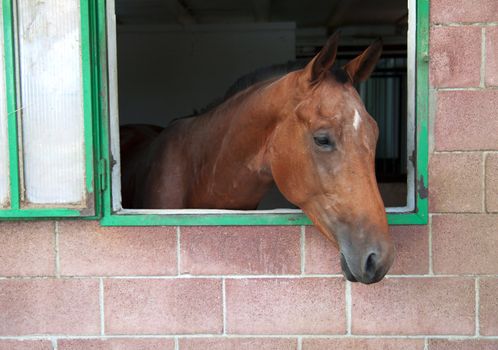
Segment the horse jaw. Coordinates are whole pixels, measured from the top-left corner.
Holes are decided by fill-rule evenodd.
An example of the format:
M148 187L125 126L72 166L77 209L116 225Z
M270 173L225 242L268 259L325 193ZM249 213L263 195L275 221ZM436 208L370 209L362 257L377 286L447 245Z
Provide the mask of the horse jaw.
M382 279L390 268L394 260L395 250L393 243L389 235L387 222L382 222L370 225L359 222L345 222L339 218L344 216L337 214L328 206L322 201L309 202L302 206L303 210L320 232L339 250L341 261L341 265L345 278L352 282L360 282L366 284L376 283Z

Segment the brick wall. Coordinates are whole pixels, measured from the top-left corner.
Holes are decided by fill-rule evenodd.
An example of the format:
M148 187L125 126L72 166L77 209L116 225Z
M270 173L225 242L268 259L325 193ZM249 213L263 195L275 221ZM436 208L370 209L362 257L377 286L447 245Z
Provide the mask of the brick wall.
M345 282L341 275L337 252L313 227L201 228L103 228L93 221L0 223L0 350L159 349L300 349L304 350L331 349L485 350L498 349L498 0L433 0L431 8L431 95L430 222L428 226L392 227L398 255L389 277L379 284L367 286Z

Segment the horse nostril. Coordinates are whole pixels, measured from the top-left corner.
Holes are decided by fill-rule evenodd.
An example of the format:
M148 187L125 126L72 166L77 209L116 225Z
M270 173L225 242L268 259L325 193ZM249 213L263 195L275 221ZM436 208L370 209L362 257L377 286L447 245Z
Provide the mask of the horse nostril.
M369 278L373 278L375 275L377 271L377 257L376 253L371 253L367 258L365 265L364 271L366 276Z

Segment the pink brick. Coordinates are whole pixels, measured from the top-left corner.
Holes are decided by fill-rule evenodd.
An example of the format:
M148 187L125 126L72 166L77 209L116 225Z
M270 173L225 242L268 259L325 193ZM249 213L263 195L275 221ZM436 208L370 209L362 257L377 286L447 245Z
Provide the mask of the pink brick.
M432 350L494 350L498 349L498 340L474 340L476 339L468 340L457 340L435 339L430 339L429 342L429 349Z
M310 274L341 274L340 255L338 250L333 243L329 240L314 227L312 226L307 226L305 233L305 273Z
M483 160L482 153L452 153L432 154L430 158L429 171L429 203L431 212L483 212L483 206Z
M439 334L453 334L468 335L473 334L475 327L475 301L474 280L461 278L391 278L374 285L368 285L352 284L352 334L414 335Z
M488 278L486 279L480 279L480 331L481 335L492 336L498 336L498 278ZM497 344L497 350L498 348L498 342Z
M424 350L424 339L304 339L302 349L305 350L402 350Z
M389 272L389 274L395 275L410 274L428 274L429 266L428 225L421 225L419 226L390 226L390 231L395 242L396 256L394 263Z
M297 339L260 338L188 338L179 340L180 350L198 350L202 349L217 350L297 350Z
M431 21L434 23L447 23L464 22L468 23L477 22L487 22L498 21L498 3L494 0L475 0L471 1L465 0L431 0Z
M486 86L498 86L498 55L496 54L498 51L498 27L488 27L485 29L486 33L486 65L485 69L486 75Z
M498 274L498 235L496 229L498 226L498 215L485 215L459 214L457 215L443 215L433 216L432 221L432 228L433 268L435 273L442 274Z
M300 228L289 226L285 227L273 226L269 227L189 227L182 228L181 235L181 269L184 274L277 274L300 274Z
M105 281L105 329L110 334L165 334L182 333L186 334L199 333L220 333L223 327L222 308L222 285L220 280L207 279L113 279Z
M80 339L68 340L64 339L58 340L58 350L174 350L175 348L174 339L118 339L114 338L112 339Z
M227 333L243 334L345 334L345 298L344 283L341 278L281 278L277 279L226 279Z
M0 340L0 350L51 350L53 349L51 341L47 340Z
M396 257L394 263L388 274L424 274L428 273L428 226L391 226L390 231L396 246ZM314 228L306 228L306 267L305 269L307 274L336 274L341 273L340 260L337 248Z
M498 120L495 113L498 109L498 90L485 90L483 91L446 91L438 93L437 102L437 113L435 123L435 144L436 150L442 151L461 150L494 150L498 149Z
M174 227L101 227L98 222L67 221L59 223L59 246L61 274L74 276L87 275L101 276L114 275L169 275L176 274L177 268L176 256L177 244L176 231Z
M476 87L480 85L481 53L482 32L480 27L467 27L436 27L431 30L430 37L430 77L431 85L435 87Z
M55 274L54 222L4 222L0 224L0 276L47 276Z
M76 335L83 334L87 335L98 334L100 330L99 311L99 284L97 280L80 279L74 280L34 279L36 280L6 280L0 281L0 334L4 336L42 334L72 334Z
M486 190L486 210L489 212L498 212L498 154L488 154L486 157L485 168L486 184L485 182Z

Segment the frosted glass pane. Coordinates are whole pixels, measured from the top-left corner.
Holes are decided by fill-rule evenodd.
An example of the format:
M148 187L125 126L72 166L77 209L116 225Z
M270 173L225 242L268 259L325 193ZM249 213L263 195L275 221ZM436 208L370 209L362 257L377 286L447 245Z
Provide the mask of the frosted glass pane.
M7 132L7 120L6 101L4 61L4 54L3 45L4 41L3 30L2 2L0 0L0 207L5 207L9 200L9 166L8 155Z
M23 161L24 173L25 199L28 203L43 204L62 204L82 202L85 198L84 135L81 53L80 0L48 0L42 1L18 0L20 70L23 149L24 157Z

